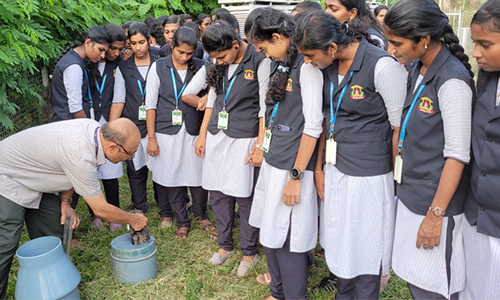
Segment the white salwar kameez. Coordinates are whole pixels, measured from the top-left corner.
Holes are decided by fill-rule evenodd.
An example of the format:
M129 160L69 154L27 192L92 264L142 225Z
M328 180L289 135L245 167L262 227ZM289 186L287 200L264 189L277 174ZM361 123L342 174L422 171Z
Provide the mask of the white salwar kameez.
M98 179L102 180L115 179L119 178L123 176L123 163L121 162L117 163L113 163L107 159L106 158L106 162L104 165L100 165L98 169ZM102 115L99 121L100 124L103 125L107 122L103 116Z

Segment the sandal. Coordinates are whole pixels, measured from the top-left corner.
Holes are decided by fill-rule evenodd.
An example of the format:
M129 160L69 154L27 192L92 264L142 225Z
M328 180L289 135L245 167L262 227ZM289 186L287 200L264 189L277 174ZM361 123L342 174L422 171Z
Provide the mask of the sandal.
M216 229L215 226L210 220L206 219L204 220L198 220L198 223L201 228L206 231L214 231Z
M174 235L175 238L178 238L183 239L188 237L189 228L187 227L180 227Z
M219 230L215 228L214 230L210 231L209 236L210 239L213 240L218 240L218 238Z
M269 272L264 274L259 274L256 278L257 282L264 285L269 285L271 283L272 277L271 279L271 275Z

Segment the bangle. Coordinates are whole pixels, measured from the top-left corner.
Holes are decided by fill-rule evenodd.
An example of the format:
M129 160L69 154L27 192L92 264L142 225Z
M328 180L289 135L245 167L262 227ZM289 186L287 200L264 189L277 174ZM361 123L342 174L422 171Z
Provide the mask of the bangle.
M323 173L323 171L321 170L317 170L314 172L319 173Z
M257 144L256 142L255 147L255 148L263 150L262 149L261 147L263 146L261 144Z
M201 126L200 125L200 129L202 129L208 131L207 127Z
M62 198L61 196L60 201L63 202L67 202L65 203L71 204L72 203L72 199L71 198L67 199L69 198Z
M154 135L153 137L149 137L148 135L148 139L155 139Z

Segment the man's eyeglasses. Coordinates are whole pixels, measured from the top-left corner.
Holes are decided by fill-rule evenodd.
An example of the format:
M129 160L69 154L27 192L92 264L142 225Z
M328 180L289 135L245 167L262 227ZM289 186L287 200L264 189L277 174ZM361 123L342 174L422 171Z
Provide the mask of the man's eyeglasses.
M135 156L135 152L131 154L121 145L119 144L117 144L128 156L131 161Z

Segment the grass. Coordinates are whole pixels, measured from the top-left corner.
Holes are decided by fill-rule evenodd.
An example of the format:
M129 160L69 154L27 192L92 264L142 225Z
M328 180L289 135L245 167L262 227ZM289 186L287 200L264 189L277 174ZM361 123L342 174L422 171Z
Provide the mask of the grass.
M110 251L110 244L113 238L127 232L125 228L110 234L108 228L91 228L90 217L84 201L80 200L77 209L82 224L77 230L87 234L80 237L80 245L71 251L72 261L81 274L80 295L82 299L170 299L174 300L181 299L193 300L204 299L259 299L269 295L269 288L257 283L255 278L258 274L268 272L263 248L259 246L259 254L262 259L246 278L237 277L237 269L242 256L238 251L222 265L218 267L211 266L207 261L218 248L217 242L208 238L208 233L202 230L196 222L192 222L191 230L187 239L175 239L176 224L167 230L160 230L159 210L154 200L148 202L149 209L147 215L150 221L148 227L156 240L157 252L158 274L156 279L132 285L116 283L113 278ZM387 289L381 294L380 299L412 299L404 281L392 274ZM308 286L309 290L318 285L322 278L328 275L328 269L324 260L315 257L314 267L309 270ZM121 208L130 207L130 189L125 175L120 181ZM6 299L13 299L18 265L15 257L10 275ZM333 298L333 294L325 292L311 293L307 296L312 300L324 300ZM239 222L235 223L234 238L237 250L239 245ZM148 199L153 199L151 179L149 180ZM20 244L30 240L25 230ZM209 218L215 223L213 213L210 209Z

